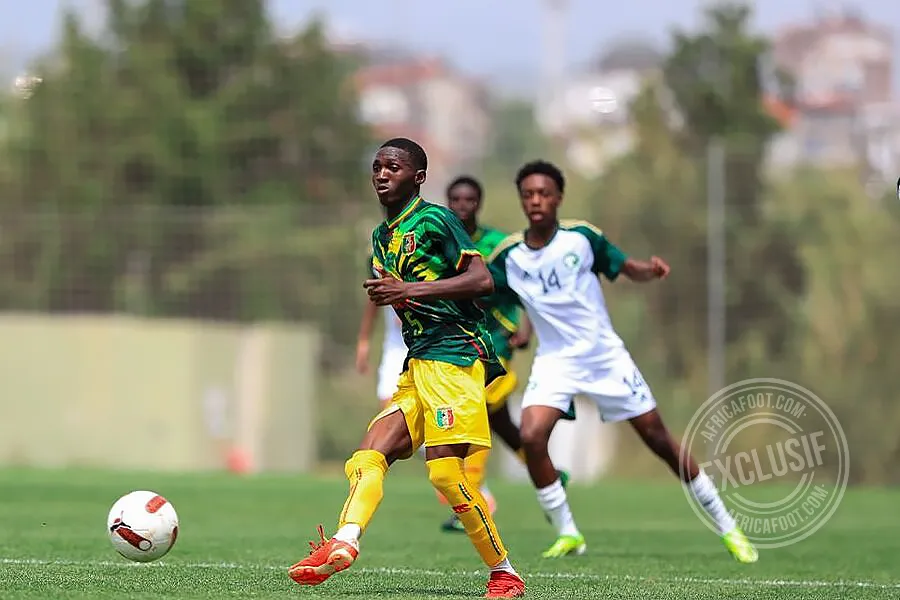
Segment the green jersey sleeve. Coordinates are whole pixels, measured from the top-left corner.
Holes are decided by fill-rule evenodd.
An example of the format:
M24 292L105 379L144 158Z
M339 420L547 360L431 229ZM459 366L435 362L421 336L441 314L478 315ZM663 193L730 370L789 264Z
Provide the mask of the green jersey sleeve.
M509 313L503 307L516 306L521 306L520 300L515 292L510 288L507 277L506 258L510 250L521 241L521 234L513 234L505 239L496 246L491 254L487 257L486 262L494 283L494 293L491 297L489 304L492 312L499 309L505 314Z
M470 259L481 255L458 217L448 209L444 209L437 212L439 216L436 220L430 222L430 229L429 234L439 241L440 248L445 259L454 266L457 273L464 269Z
M627 255L607 239L600 229L586 222L578 222L566 228L579 233L587 239L592 250L593 258L592 273L601 274L611 281L615 280L620 273L623 265L627 259Z
M372 253L368 256L367 270L373 278L377 272L382 272L384 269L384 261L383 250L379 244L377 243L380 236L382 236L381 227L377 227L373 232L372 236L373 246Z

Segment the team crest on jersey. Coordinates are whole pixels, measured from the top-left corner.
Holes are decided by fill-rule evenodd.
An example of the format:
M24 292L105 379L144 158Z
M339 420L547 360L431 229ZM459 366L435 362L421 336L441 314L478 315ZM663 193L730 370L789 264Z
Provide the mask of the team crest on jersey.
M436 409L435 414L435 421L438 428L443 429L449 429L453 426L455 419L452 408L448 407L445 407Z
M416 241L414 232L410 232L403 235L402 248L403 253L408 254L412 254L416 249Z
M570 252L565 255L563 259L563 265L569 269L573 269L577 267L580 261L579 257L575 252Z

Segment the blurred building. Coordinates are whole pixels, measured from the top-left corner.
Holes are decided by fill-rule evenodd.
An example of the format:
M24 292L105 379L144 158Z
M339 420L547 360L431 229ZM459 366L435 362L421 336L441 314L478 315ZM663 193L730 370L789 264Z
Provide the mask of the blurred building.
M770 158L774 166L810 163L825 166L866 166L874 173L884 169L888 163L900 164L899 121L892 88L893 64L893 40L889 28L868 22L856 12L845 10L820 14L806 22L794 24L777 33L773 39L772 57L775 66L790 76L792 82L790 98L783 99L790 108L779 113L786 132L774 143Z
M563 142L568 150L568 157L572 165L587 176L598 176L610 161L630 151L634 142L629 107L647 79L658 73L662 60L661 55L651 46L641 41L630 41L617 44L575 75L571 76L539 107L537 119L543 133Z
M429 185L432 198L437 199L436 191L459 172L473 169L487 154L491 137L489 97L486 88L478 82L458 72L440 58L411 55L401 50L368 46L359 51L362 65L353 79L359 94L361 116L380 137L407 136L421 143L429 154Z

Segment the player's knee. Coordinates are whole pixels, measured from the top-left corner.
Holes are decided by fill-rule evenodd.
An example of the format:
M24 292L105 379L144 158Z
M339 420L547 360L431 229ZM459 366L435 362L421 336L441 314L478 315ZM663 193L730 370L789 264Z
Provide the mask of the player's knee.
M527 424L522 427L520 434L522 445L525 450L526 454L545 452L547 449L549 441L549 432L545 428L538 425L533 425Z
M461 460L450 458L439 458L441 459L429 460L426 464L428 469L429 479L434 488L443 492L458 484L462 478Z
M388 465L385 455L380 452L373 450L358 450L346 461L344 467L345 474L351 481L355 478L358 478L360 473L372 471L379 471L382 475L387 471Z

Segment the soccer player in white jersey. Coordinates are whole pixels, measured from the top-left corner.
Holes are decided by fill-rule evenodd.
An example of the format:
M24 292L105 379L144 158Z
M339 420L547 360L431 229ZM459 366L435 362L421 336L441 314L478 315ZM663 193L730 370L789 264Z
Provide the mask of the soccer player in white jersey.
M379 401L382 407L386 406L393 396L408 352L402 336L401 323L392 307L388 306L380 309L374 303L367 302L361 321L358 336L356 352L356 366L358 373L367 374L369 368L370 340L374 322L379 310L384 314L384 334L380 364L378 369L376 391Z
M611 282L621 274L635 282L646 282L667 277L670 267L657 256L647 261L632 259L607 240L600 230L583 221L558 221L557 210L563 198L565 179L555 165L540 160L522 166L515 180L529 226L524 232L509 236L489 257L489 266L495 282L495 293L505 292L518 298L525 309L539 343L523 400L521 431L529 474L536 488L539 503L557 529L559 538L542 556L552 558L585 552L585 539L577 527L567 501L567 497L548 452L548 441L559 419L575 419L573 397L581 393L596 402L604 422L629 421L648 448L668 465L717 525L728 551L741 563L756 562L757 552L727 511L712 481L689 456L681 463L679 443L670 435L657 410L656 401L621 339L612 327L598 276L602 274Z

